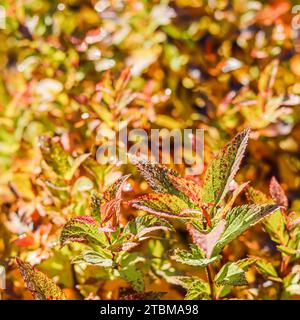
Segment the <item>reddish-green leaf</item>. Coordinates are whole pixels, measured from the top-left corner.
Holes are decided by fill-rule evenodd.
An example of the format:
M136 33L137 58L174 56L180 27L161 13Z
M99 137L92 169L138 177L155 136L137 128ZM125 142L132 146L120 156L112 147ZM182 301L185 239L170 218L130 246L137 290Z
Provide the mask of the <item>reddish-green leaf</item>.
M85 241L99 245L106 245L106 238L103 231L101 231L99 223L96 220L89 216L81 216L69 220L64 227L61 233L60 240L61 247L67 243L72 242L85 242Z
M226 222L225 220L220 220L216 225L210 232L206 233L202 233L195 228L192 223L188 223L187 225L187 229L191 236L192 236L193 242L199 246L204 252L205 253L207 258L210 258L213 250L221 235L225 228Z
M197 206L200 207L202 203L202 193L203 191L200 185L196 184L193 180L188 180L184 178L176 176L169 174L168 177L171 182L176 189L184 193L187 197L189 199Z
M278 205L283 206L286 208L288 207L288 200L286 195L280 184L278 182L276 178L274 177L272 177L270 185L270 194L272 198Z
M130 202L132 206L136 208L159 216L171 217L179 218L178 214L183 210L188 208L188 205L182 200L175 195L167 194L162 194L156 193L158 194L151 194L140 197Z
M28 288L36 300L65 300L66 298L63 292L54 282L54 281L47 277L45 274L31 266L30 264L21 260L21 259L17 258L16 260L20 271L23 278Z
M208 203L212 203L216 205L224 198L228 191L230 182L232 181L239 168L241 162L246 148L250 133L250 129L246 129L239 134L223 148L219 154L212 162L209 166L207 170L205 180L203 194L203 202Z

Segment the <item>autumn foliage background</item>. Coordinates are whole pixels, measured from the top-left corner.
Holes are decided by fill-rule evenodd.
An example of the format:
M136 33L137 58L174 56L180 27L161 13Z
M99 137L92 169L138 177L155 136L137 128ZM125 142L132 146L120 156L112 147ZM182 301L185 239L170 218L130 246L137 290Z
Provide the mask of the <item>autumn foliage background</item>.
M112 183L125 174L131 174L122 189L123 201L121 208L120 222L124 225L134 217L145 213L131 207L127 202L151 190L134 165L114 164L103 166L96 163L96 148L111 139L122 121L130 128L168 128L201 128L205 130L205 168L209 164L220 149L239 132L246 128L252 128L243 165L235 179L237 183L249 181L252 187L267 194L272 176L279 181L288 198L288 214L296 222L300 211L300 32L292 28L292 8L297 1L226 1L177 0L173 1L112 0L92 1L3 0L7 15L6 28L0 31L0 262L6 268L7 284L3 299L32 299L16 265L15 256L28 262L57 283L69 299L118 299L133 291L129 283L100 267L72 264L71 260L80 252L82 244L69 244L61 248L58 243L62 228L71 217L90 215L92 194L101 195ZM224 249L223 262L252 257L262 257L274 267L275 271L258 272L254 267L247 271L248 287L238 286L229 294L229 298L252 299L298 299L300 294L299 245L289 253L280 251L262 224L257 224ZM185 229L175 221L175 233L161 234L139 245L139 253L147 260L139 267L143 275L147 292L164 292L163 299L183 299L187 291L167 278L178 274L205 278L205 271L196 268L177 264L168 258L167 252L174 247L186 247L190 239ZM293 255L293 263L281 274L282 255ZM244 193L237 200L239 204L248 202ZM170 165L183 175L184 167ZM204 175L194 177L201 186ZM299 231L292 236L299 242ZM59 145L61 149L53 148L51 143Z

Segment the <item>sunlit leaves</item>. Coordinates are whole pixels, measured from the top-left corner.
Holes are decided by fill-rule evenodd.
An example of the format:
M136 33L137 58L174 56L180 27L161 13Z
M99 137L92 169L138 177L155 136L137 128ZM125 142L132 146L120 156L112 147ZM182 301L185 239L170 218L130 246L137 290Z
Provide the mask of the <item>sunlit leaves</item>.
M137 254L127 254L120 262L121 266L120 275L124 280L131 284L132 288L136 291L139 292L143 292L145 288L145 285L142 272L138 269L137 264L141 262L144 262L144 259L140 257L139 258Z
M82 216L70 219L64 227L61 233L60 237L60 241L61 247L67 243L72 242L84 242L86 241L98 245L102 246L107 244L107 241L105 237L104 232L99 231L100 225L92 217L88 216Z
M227 214L226 219L226 227L214 249L212 254L217 254L221 251L223 247L241 234L250 227L257 223L264 218L271 214L278 209L278 205L245 205L243 206L234 208Z
M52 169L56 174L62 177L66 180L70 180L73 176L75 172L82 163L89 157L90 153L83 154L74 159L66 153L58 141L44 136L39 139L40 145L40 149L42 153L43 157L45 161Z
M132 157L132 161L137 167L145 179L154 191L161 193L165 193L175 195L188 203L190 202L187 196L173 185L169 178L169 175L178 176L178 173L173 170L166 167L162 165L157 163L153 163L142 158Z
M217 285L232 285L236 286L247 285L248 283L245 275L245 271L241 268L235 263L233 262L229 262L224 265L221 269L216 276L215 281Z
M204 267L205 267L211 263L219 259L218 255L213 257L214 258L206 258L204 252L199 249L196 245L191 245L190 247L190 251L188 251L180 249L176 249L171 253L170 258L176 261L177 262L193 266Z
M174 218L183 210L188 208L188 205L182 200L176 196L171 194L162 194L156 193L158 194L150 194L143 196L131 201L131 205L136 208L142 210L149 212L149 213L164 217L170 217L174 216Z
M112 255L110 251L102 249L98 251L91 250L87 250L83 252L72 260L72 263L84 263L92 265L95 265L103 267L112 267L113 265Z
M272 240L280 244L285 245L289 239L289 236L286 231L286 222L281 210L276 210L273 214L269 216L264 220L264 224L266 229L270 235ZM247 191L247 197L250 202L258 204L271 204L275 202L271 199L266 195L260 191L250 187ZM272 191L275 192L275 190Z
M239 168L246 148L249 137L250 131L248 128L235 137L234 139L225 146L219 154L212 162L207 169L204 186L203 195L203 201L206 203L212 203L216 205L222 200L227 193L229 189L229 185L233 179Z
M170 181L176 189L177 189L185 194L195 205L200 206L201 206L202 202L202 195L203 191L200 185L199 185L192 181L194 180L190 180L170 174L169 173L168 177Z
M185 300L209 300L210 298L210 291L208 283L201 279L197 277L177 276L179 277L174 277L173 282L173 283L181 286L187 290L187 292L185 296Z
M145 215L136 218L130 221L125 227L123 231L124 236L125 235L129 235L133 236L138 239L141 240L147 235L152 232L160 230L165 231L169 231L173 230L173 228L171 224L167 221L163 219L160 219L156 217L147 215Z
M64 294L60 288L54 283L54 281L49 278L43 273L37 270L28 263L21 260L21 259L17 258L17 262L19 269L26 284L28 289L29 289L33 296L37 300L65 300L66 298Z
M274 279L278 278L278 275L276 270L272 263L267 261L263 259L258 259L256 262L256 267L259 273L260 273L265 276L270 277Z

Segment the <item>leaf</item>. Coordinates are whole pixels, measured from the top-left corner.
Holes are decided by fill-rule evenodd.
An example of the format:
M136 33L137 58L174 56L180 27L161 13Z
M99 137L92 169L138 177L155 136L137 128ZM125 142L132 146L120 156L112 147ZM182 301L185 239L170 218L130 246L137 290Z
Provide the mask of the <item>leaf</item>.
M259 79L258 86L260 93L265 93L269 96L271 92L270 92L274 84L275 78L277 73L278 67L279 62L277 58L269 63L263 71Z
M107 250L102 249L101 251L97 252L98 251L88 250L84 251L83 253L73 259L72 258L72 263L84 263L92 265L95 265L103 267L112 267L113 265L112 254Z
M295 249L280 245L276 247L278 248L277 249L283 253L290 256L298 254L300 254L300 250L295 250Z
M280 210L278 210L275 212L270 216L266 218L264 222L264 226L266 230L269 234L272 240L277 243L282 245L286 245L288 243L289 239L289 235L286 229L286 222Z
M70 162L71 162L69 170L65 172L64 177L67 180L71 180L74 174L79 167L90 155L90 153L84 153L86 154L82 154L75 159L72 159L72 157Z
M288 207L288 200L286 195L284 191L280 185L275 177L272 177L270 185L270 194L275 203L286 208Z
M49 137L43 136L39 140L39 144L43 157L46 162L53 170L57 174L62 177L66 180L71 180L75 172L78 168L90 155L90 153L83 154L78 157L74 159L67 154L59 142Z
M180 249L176 249L171 253L170 258L180 263L181 263L194 266L204 267L215 261L220 258L219 256L215 256L212 258L206 258L203 252L195 245L191 245L190 247L191 251L182 250Z
M101 221L101 210L102 198L96 194L94 193L92 193L90 203L91 212L91 216L98 222L100 223Z
M47 164L54 170L54 172L61 176L64 176L71 168L71 167L68 156L64 149L62 147L59 142L55 141L49 137L43 136L39 138L39 144L42 155Z
M231 198L226 204L224 208L216 215L216 220L223 219L225 218L228 212L232 207L237 198L240 194L249 184L249 181L238 186L234 191Z
M170 276L169 279L170 283L181 286L187 290L186 297L185 295L185 300L206 300L210 299L210 291L208 283L207 283L200 278L199 277L177 276Z
M140 216L128 222L123 231L123 234L127 235L125 234L133 235L137 238L140 239L149 233L158 230L165 230L163 231L173 230L173 228L171 224L167 221L153 216L148 216L144 215L146 216Z
M54 282L54 281L49 278L43 273L37 270L28 263L24 262L20 259L16 257L17 264L23 278L28 288L36 300L65 300L66 298L63 292Z
M226 218L227 224L225 230L222 234L215 247L213 251L213 256L219 253L225 245L226 245L245 231L249 228L257 223L262 219L271 214L278 209L278 205L244 205L242 206L233 208L227 215Z
M257 259L257 258L253 257L255 258L251 257L253 258L247 258L237 261L236 263L239 267L245 271L246 271L250 268L249 267L256 263Z
M158 194L160 193L155 194L149 194L138 198L131 201L130 203L133 207L138 209L143 210L152 214L172 218L172 215L174 218L179 217L175 215L177 215L183 210L188 208L188 205L182 200L175 195L167 194Z
M73 190L77 192L83 192L88 191L92 189L93 189L94 185L92 181L88 178L84 176L78 178L75 183L73 187Z
M106 189L103 196L106 201L109 201L116 198L121 198L121 194L123 186L130 176L131 175L126 175L121 177Z
M60 237L60 245L63 246L67 243L72 242L84 242L86 241L98 245L102 246L107 244L107 242L104 233L99 231L100 226L95 219L89 216L80 216L71 219L67 222L62 231Z
M267 195L260 191L253 188L254 187L250 187L247 189L246 196L248 201L254 204L273 204L273 202Z
M188 223L187 228L188 231L191 235L194 243L198 245L204 252L205 253L207 258L210 258L213 250L221 235L225 228L226 221L224 220L220 220L209 233L205 234L200 232L190 223Z
M246 129L240 133L223 148L219 154L211 163L208 167L206 173L203 194L203 203L212 203L216 206L223 199L227 193L229 188L229 185L234 178L240 166L246 148L250 133L250 129Z
M204 281L199 279L199 280L193 282L192 284L187 291L185 298L185 300L206 300L210 299L210 292L209 285L205 282Z
M188 180L184 178L169 174L168 176L170 181L176 189L184 193L196 206L200 207L202 203L202 193L203 191L200 185L196 184L193 180Z
M269 276L271 277L278 278L278 275L276 270L272 264L272 263L269 262L263 259L260 259L256 261L256 267L259 273L260 273L265 276Z
M105 222L109 220L112 216L114 214L115 214L116 221L115 222L116 226L119 222L120 217L120 211L122 191L123 188L125 183L129 177L131 175L126 175L121 177L108 188L104 193L104 197L107 201L108 208L105 206L106 209L108 209L106 213L105 218L103 218L103 222Z
M217 286L224 285L231 285L236 286L247 285L248 283L245 275L245 271L241 268L239 267L237 263L233 262L227 262L221 269L218 273L215 278L215 282Z
M172 183L169 178L170 175L174 176L178 176L177 172L162 165L158 163L151 162L147 160L140 158L132 156L132 163L136 165L138 169L152 189L156 192L164 194L169 194L177 196L188 203L190 202L187 196L182 192L175 188L175 187Z
M128 294L120 297L120 300L161 300L159 299L167 293L163 292L156 292L151 291L147 292L139 293Z
M286 224L285 219L282 214L280 210L278 210L264 220L264 225L272 240L277 243L285 245L289 241L289 236L286 230ZM249 201L258 204L272 204L275 203L262 192L251 187L249 187L247 191L247 197Z
M128 254L121 262L121 267L120 274L123 279L129 283L130 283L133 289L138 292L142 292L145 290L145 286L143 278L143 275L139 268L137 268L136 264L140 261L144 262L143 259L139 258L137 254L135 253L133 254Z

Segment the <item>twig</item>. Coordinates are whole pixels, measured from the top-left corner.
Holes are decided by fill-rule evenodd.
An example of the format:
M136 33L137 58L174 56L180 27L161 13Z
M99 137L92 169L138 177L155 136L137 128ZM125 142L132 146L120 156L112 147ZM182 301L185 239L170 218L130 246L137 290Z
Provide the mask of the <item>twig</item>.
M211 296L212 300L216 300L215 292L214 287L212 272L211 267L209 264L206 268L206 270L208 281L209 283Z

